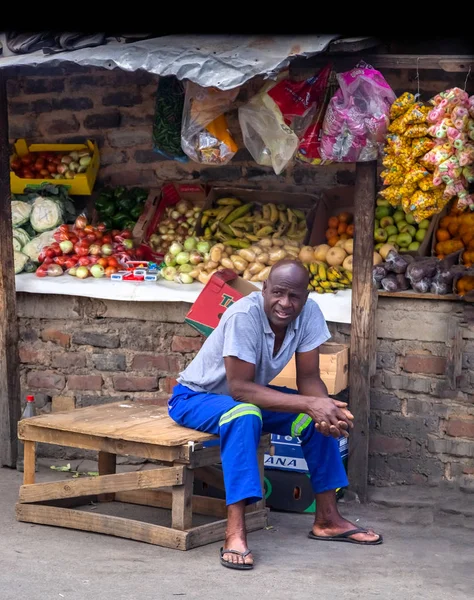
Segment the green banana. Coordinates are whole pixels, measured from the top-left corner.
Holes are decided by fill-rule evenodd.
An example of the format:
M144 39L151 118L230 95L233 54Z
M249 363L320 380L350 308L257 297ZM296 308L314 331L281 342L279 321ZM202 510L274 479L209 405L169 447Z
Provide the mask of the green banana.
M274 230L272 226L268 225L269 226L265 226L258 230L257 229L256 235L258 238L262 238L267 236L271 234Z
M224 220L224 224L230 224L247 214L253 207L253 203L248 203L238 207L229 214Z
M220 206L240 206L242 205L242 201L236 198L231 197L228 197L224 198L218 199L216 203Z
M220 230L224 233L229 235L232 236L234 235L233 231L229 226L222 222L218 222L218 226Z

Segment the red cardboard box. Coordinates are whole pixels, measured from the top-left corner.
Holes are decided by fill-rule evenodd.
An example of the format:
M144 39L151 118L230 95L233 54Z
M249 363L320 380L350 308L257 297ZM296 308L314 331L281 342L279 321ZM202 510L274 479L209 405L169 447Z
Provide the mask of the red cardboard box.
M217 326L226 309L238 300L254 291L260 291L257 287L240 277L230 269L224 269L215 273L209 280L186 316L184 320L207 338Z

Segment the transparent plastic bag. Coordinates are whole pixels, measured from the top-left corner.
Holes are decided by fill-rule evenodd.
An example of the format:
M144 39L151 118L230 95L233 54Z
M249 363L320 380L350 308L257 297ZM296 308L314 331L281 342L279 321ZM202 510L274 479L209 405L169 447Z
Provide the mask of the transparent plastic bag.
M174 77L160 77L158 84L156 96L153 129L153 148L155 152L168 159L176 160L180 162L187 162L188 158L184 153L181 146L181 133L182 119L184 104L184 87L182 83Z
M204 88L192 82L187 81L181 133L181 145L184 152L191 160L203 164L227 164L236 153L238 148L227 127L227 122L224 113L228 111L239 92L239 87L228 91L224 91L214 88Z
M284 71L278 77L276 81L269 82L247 103L239 108L239 120L245 145L257 163L264 166L271 166L276 174L280 174L284 170L295 154L299 144L300 138L308 128L316 113L325 89L326 82L322 86L322 79L315 77L299 82L291 81L288 77L288 72Z
M338 75L339 89L330 101L324 120L321 144L321 153L324 159L336 162L363 162L376 160L382 151L389 124L389 113L391 104L395 101L396 96L379 71L374 69L365 63L360 63L355 69Z

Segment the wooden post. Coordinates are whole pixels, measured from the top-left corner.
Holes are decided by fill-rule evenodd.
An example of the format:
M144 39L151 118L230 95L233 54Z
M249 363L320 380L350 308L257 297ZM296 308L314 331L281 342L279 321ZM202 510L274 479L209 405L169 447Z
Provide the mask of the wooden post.
M6 85L6 81L0 70L0 466L15 467L17 455L17 423L20 417L20 391L17 318L12 232L9 159L10 155L8 135L8 119Z
M367 497L369 431L370 397L370 379L375 353L375 319L377 295L372 282L376 185L377 162L356 163L354 237L354 259L352 291L351 329L350 350L350 408L355 418L355 424L349 439L349 456L348 465L350 486L358 495L361 502L365 502Z
M111 453L99 451L98 454L98 468L99 476L103 475L116 474L116 455ZM115 499L115 493L106 493L104 494L100 494L98 498L99 502L113 502Z
M183 484L172 487L172 528L183 531L191 528L192 524L192 502L194 478L194 471L184 466L183 475Z
M36 457L36 443L32 441L24 441L24 474L23 481L24 485L30 485L35 483Z

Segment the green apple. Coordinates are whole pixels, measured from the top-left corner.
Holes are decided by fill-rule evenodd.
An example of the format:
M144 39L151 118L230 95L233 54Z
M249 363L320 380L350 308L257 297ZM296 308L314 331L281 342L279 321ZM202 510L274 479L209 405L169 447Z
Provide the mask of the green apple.
M380 226L380 221L376 219L375 218L374 226L374 230L378 229Z
M401 234L402 233L409 233L409 235L413 238L415 237L417 229L412 225L408 225L408 224L399 230Z
M418 229L418 230L415 235L416 242L417 241L421 243L424 239L426 237L427 231L426 229Z
M413 242L409 244L408 249L410 251L418 251L418 250L420 247L420 243L416 241L413 241Z
M375 217L378 221L379 220L385 217L390 216L390 207L388 206L377 206L376 210L375 211Z
M390 205L389 201L383 198L379 197L378 197L376 201L376 204L377 206L390 207Z
M390 216L386 216L388 217L383 217L380 221L380 227L385 228L389 227L387 226L392 226L394 225L394 221L392 217Z
M397 223L400 221L405 220L405 213L401 210L396 210L393 215L394 222Z
M398 236L398 234L394 234L394 235L389 236L387 240L387 243L394 245L396 245Z
M387 234L389 237L398 234L398 230L396 226L394 225L390 225L386 227L385 228L385 232L386 230Z
M401 232L402 228L408 225L408 224L405 220L401 220L397 222L396 223L397 227L399 232Z
M388 235L385 229L381 228L379 228L375 230L374 235L374 240L378 243L383 243L387 241Z
M378 252L384 245L383 241L382 243L379 243L375 245L374 250Z
M409 213L405 215L405 219L409 225L413 225L415 223L415 219L413 215L410 213Z
M427 230L429 228L430 224L430 220L426 219L424 219L418 224L418 228L423 230Z
M409 233L405 232L406 233L400 233L397 237L397 245L401 248L408 248L408 246L413 242L412 238Z

